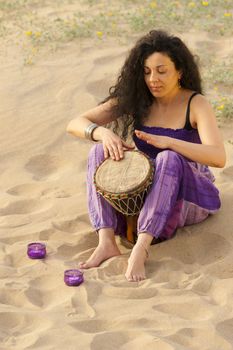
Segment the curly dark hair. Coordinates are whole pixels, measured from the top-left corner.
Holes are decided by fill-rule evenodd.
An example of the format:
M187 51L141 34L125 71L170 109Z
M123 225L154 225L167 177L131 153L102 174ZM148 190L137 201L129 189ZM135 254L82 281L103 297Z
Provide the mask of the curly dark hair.
M144 79L144 62L149 56L155 52L159 52L167 54L174 64L176 69L182 72L180 83L181 87L202 93L201 80L196 58L179 37L171 35L162 30L153 30L139 39L131 50L128 55L118 77L116 84L109 89L109 95L101 104L113 98L117 99L117 103L112 109L112 114L119 119L106 127L113 127L113 131L119 134L125 141L128 136L130 126L134 129L139 125L148 113L148 109L152 104L154 97L149 90ZM122 121L119 125L118 121ZM123 126L120 128L120 124Z

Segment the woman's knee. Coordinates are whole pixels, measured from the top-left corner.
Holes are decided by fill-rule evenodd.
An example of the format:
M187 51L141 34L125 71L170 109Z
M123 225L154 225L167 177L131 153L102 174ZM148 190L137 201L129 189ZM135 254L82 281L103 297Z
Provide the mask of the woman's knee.
M157 155L156 160L159 161L176 161L180 162L180 155L177 153L171 150L165 150L161 152Z
M181 172L182 172L183 167L182 158L179 154L171 150L164 150L157 155L155 163L155 167L158 169L168 169L172 171L172 173Z

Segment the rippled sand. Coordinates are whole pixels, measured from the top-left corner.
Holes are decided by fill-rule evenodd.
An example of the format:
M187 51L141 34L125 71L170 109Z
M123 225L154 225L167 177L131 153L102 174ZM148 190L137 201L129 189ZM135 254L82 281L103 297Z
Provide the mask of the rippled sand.
M151 247L147 267L147 280L136 284L125 281L124 274L131 249L118 240L122 255L104 262L98 269L91 269L84 272L85 282L79 287L67 287L63 281L64 269L77 267L78 262L88 257L97 245L97 237L89 221L86 198L86 162L91 143L71 137L65 131L68 121L83 111L95 105L105 96L121 65L129 47L111 42L97 47L87 40L80 45L75 42L65 46L56 52L45 55L32 66L23 66L16 55L5 53L1 58L1 130L0 151L1 187L0 212L0 284L0 350L38 349L47 350L61 349L74 350L78 349L107 350L115 349L202 350L230 350L233 346L233 190L233 147L229 140L233 141L233 123L222 126L228 159L225 169L215 169L216 183L221 192L222 208L218 214L202 223L179 230L174 239ZM194 49L205 42L211 55L215 51L219 56L233 53L229 39L215 40L193 33L184 37ZM29 259L26 254L27 243L41 240L47 244L48 256L42 261Z

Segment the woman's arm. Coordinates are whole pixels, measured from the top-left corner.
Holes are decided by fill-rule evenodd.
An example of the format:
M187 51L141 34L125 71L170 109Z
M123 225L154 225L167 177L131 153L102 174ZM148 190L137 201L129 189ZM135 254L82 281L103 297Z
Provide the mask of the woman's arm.
M212 107L206 99L203 96L199 95L193 99L192 104L193 121L194 121L197 127L202 144L197 144L165 136L157 136L142 132L135 131L136 135L150 144L162 149L170 149L196 162L214 167L224 167L226 160L226 155L224 146Z
M192 106L193 118L196 124L198 131L202 144L197 144L176 140L172 140L171 149L187 157L192 160L196 161L200 163L215 167L224 167L226 161L226 157L224 145L219 130L214 112L210 104L203 95L197 95L193 100Z
M95 141L102 141L104 153L104 157L108 158L110 155L112 159L117 160L124 158L124 150L131 150L136 146L130 145L120 138L119 136L109 129L102 126L111 122L115 120L115 119L112 113L112 109L116 101L112 99L94 108L89 110L83 114L76 118L70 121L67 127L67 132L77 137L85 138L85 130L90 123L95 123L99 126L93 130L92 136Z
M95 140L100 140L100 135L103 128L102 125L104 125L111 122L115 119L112 115L111 111L113 106L114 106L114 100L110 100L106 102L93 108L82 114L78 117L70 121L66 129L68 133L70 133L76 137L85 138L85 130L90 123L95 123L101 127L96 128L93 133L93 136Z

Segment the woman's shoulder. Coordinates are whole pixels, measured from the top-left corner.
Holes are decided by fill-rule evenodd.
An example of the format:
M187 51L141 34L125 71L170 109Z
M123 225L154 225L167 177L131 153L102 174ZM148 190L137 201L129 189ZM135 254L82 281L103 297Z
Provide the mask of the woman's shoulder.
M192 99L192 109L194 110L207 109L211 108L211 104L208 99L207 97L200 93L196 93L196 94ZM194 92L193 93L194 95Z
M215 116L215 114L212 106L210 102L207 97L202 94L199 93L195 95L192 100L192 104L191 109L192 117L194 124L198 124L198 120L205 118L204 119L211 117L211 118Z
M207 109L211 108L211 105L207 97L203 95L203 94L193 90L184 90L184 97L185 97L187 101L191 102L191 107L192 111L197 110L204 109L208 108Z

